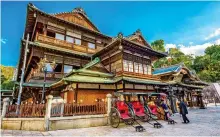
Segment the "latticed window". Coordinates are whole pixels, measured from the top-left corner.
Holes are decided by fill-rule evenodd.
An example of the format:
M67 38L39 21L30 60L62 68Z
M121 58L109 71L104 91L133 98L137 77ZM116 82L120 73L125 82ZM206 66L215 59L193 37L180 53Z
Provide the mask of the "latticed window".
M150 65L146 65L148 66L148 75L151 75L152 71L151 73L151 66Z
M144 64L143 66L144 70L144 74L148 74L148 69L147 65Z
M143 75L143 67L141 63L139 63L138 67L139 65L139 73L142 73Z
M128 61L127 60L123 60L123 67L124 71L128 71L129 70L128 67Z
M138 63L134 62L134 72L137 73L139 72L138 65Z
M129 66L129 72L133 72L133 62L131 61L128 62Z

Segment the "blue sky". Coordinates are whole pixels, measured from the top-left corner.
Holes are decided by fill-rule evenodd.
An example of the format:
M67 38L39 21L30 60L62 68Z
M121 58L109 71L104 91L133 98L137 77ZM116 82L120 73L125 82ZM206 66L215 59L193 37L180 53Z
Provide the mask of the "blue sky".
M87 2L31 2L38 8L48 13L55 13L59 12L70 11L74 8L79 6L84 9L91 20L99 29L103 33L110 36L115 36L122 31L125 36L130 34L139 29L149 43L160 38L164 40L166 49L173 47L177 47L186 54L202 55L205 48L213 44L220 44L220 2ZM20 43L24 30L26 18L26 7L29 2L1 2L1 64L9 66L15 66L17 65L20 52Z

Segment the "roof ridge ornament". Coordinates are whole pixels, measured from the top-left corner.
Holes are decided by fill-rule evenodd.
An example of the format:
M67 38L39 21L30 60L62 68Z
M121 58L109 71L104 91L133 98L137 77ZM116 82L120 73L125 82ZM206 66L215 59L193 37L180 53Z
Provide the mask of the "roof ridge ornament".
M122 39L123 37L123 33L121 32L119 32L117 36L118 38Z
M142 34L140 29L137 29L135 32L135 34L141 35Z
M77 7L73 9L72 12L79 13L80 13L86 16L87 18L87 15L85 11L84 11L82 7Z

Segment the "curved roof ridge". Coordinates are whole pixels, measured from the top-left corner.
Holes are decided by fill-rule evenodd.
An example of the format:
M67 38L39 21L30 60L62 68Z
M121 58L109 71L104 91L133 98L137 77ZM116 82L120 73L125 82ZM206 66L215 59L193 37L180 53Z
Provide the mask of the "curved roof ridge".
M154 68L154 70L161 69L163 69L171 67L183 65L184 66L186 65L182 62L177 64L176 64L163 67L158 68Z

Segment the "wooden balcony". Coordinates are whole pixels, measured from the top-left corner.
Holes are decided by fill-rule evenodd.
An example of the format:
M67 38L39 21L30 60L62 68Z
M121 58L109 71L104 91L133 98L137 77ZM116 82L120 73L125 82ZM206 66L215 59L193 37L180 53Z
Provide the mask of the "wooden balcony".
M127 76L132 77L145 79L156 80L160 80L160 77L152 75L144 74L137 73L133 72L123 71L119 71L121 72L117 72L116 75L120 76L124 75L122 76Z
M48 44L58 47L69 49L75 51L77 51L81 52L88 53L92 54L96 52L96 49L91 49L84 45L79 45L72 43L67 42L63 40L56 39L52 37L47 36L40 34L37 33L36 37L36 41L37 41Z
M31 79L43 79L44 77L44 73L42 72L34 71L34 69L32 69L27 78L26 81L29 81ZM46 77L46 79L59 79L63 78L63 77L65 74L66 73L58 72L47 72Z

